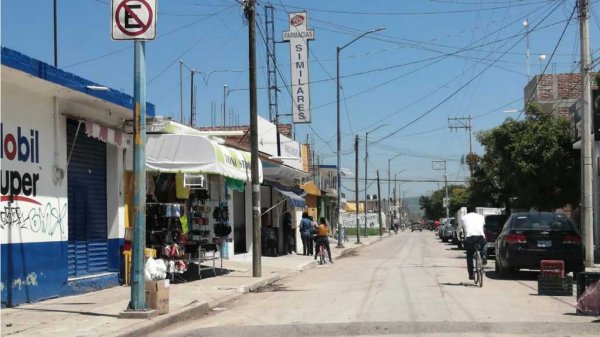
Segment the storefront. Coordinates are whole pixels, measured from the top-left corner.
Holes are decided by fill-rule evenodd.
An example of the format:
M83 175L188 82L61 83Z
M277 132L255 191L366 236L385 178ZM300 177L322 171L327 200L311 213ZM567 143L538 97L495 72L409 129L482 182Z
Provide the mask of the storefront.
M0 128L0 147L2 187L0 227L1 253L1 293L2 305L11 306L53 297L85 292L119 285L120 249L124 237L123 154L127 147L127 136L120 131L123 120L132 119L133 102L132 97L78 77L6 48L2 48L2 122ZM154 106L147 104L147 114L153 116Z
M234 254L247 252L252 242L252 215L250 207L251 190L250 153L227 147L202 135L184 134L148 134L146 148L147 190L147 246L157 250L158 257L166 259L169 272L185 272L188 260L197 257L199 252L218 249L222 257L227 258ZM262 167L259 162L259 176L262 181Z

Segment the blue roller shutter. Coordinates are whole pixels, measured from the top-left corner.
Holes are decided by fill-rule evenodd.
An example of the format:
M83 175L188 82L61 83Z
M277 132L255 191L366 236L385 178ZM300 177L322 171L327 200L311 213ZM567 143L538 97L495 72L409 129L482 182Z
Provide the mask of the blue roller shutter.
M68 168L69 234L68 243L68 273L69 277L83 276L108 271L107 227L106 144L85 134L85 125L82 124L77 137ZM67 138L67 155L71 149L77 128L78 122L68 119Z

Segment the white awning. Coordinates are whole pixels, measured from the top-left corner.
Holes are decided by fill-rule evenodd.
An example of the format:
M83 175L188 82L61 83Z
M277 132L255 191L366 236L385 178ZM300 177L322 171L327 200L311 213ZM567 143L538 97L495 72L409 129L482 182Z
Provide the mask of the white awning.
M251 181L251 157L249 152L234 149L216 143L203 136L193 135L161 134L148 134L146 145L146 166L147 170L169 173L193 173L216 174L243 181ZM259 182L262 182L262 167L260 159L258 164L259 172Z
M309 177L311 175L308 173L288 166L284 164L280 164L274 163L266 162L265 161L263 171L264 169L265 179L269 181L274 181L286 186L293 186L302 183L302 180Z

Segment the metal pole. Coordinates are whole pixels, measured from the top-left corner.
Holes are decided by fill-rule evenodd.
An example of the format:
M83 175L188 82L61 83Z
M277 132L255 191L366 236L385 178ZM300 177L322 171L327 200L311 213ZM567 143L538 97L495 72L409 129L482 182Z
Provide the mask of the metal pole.
M337 127L337 218L338 242L336 248L343 248L343 240L340 221L341 217L341 144L340 101L340 84L339 67L339 63L340 47L336 47L336 105Z
M367 212L368 206L367 208L368 203L367 196L367 181L368 161L368 132L366 132L365 137L365 180L364 184L365 188L365 207L364 211L365 217L364 227L365 233L364 232L365 237L368 237L367 224Z
M134 230L134 235L132 245L131 286L131 298L128 309L133 310L147 310L145 299L144 258L144 251L146 244L146 213L145 215L146 201L145 142L146 142L146 81L145 58L145 41L134 41L134 147L133 158L134 180L133 208Z
M530 79L530 41L529 34L530 30L529 26L528 17L524 22L524 24L526 28L526 60L527 72L528 82Z
M585 249L585 263L586 267L594 267L594 252L593 225L594 221L593 206L592 145L593 145L592 130L591 95L589 70L590 71L589 27L589 0L579 0L579 11L581 50L581 68L582 92L581 96L582 102L582 131L581 140L582 182L582 231Z
M355 178L355 189L356 211L356 218L357 242L355 243L359 244L360 242L359 223L359 204L360 206L359 198L358 183L359 161L359 138L357 134L355 137L355 173L356 171Z
M180 78L180 122L183 123L183 80L182 81L183 73L182 75L183 67L183 62L184 61L180 60L180 74L179 72Z
M54 0L53 5L53 19L54 25L53 30L54 30L53 34L54 40L54 67L57 67L58 58L57 53L57 0Z
M261 228L260 205L260 184L259 180L258 135L257 98L256 69L256 39L255 32L256 28L255 5L254 0L246 0L245 15L248 20L249 34L249 67L250 109L250 132L251 154L252 197L253 233L253 277L261 277Z
M447 176L446 167L446 163L444 160L444 170L445 188L446 206L445 205L446 211L446 218L449 218L449 204L448 193Z
M193 127L193 118L194 112L193 114L194 104L194 79L195 69L192 69L191 72L191 79L190 98L190 115L189 126L192 127Z
M383 233L382 230L382 223L381 204L381 200L380 185L379 170L377 170L377 179L378 201L378 209L379 229L379 234L381 237Z
M388 219L388 226L389 234L391 234L391 226L390 207L390 202L391 198L390 197L391 177L391 159L392 158L388 159L388 179L387 186L388 184L387 204L387 208L386 212Z
M223 88L223 126L227 125L226 124L225 122L226 106L226 98L228 94L228 86L226 83Z

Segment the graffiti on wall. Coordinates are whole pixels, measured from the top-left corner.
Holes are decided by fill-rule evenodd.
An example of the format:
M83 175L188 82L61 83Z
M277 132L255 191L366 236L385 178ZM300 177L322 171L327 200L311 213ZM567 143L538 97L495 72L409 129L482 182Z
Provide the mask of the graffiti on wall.
M44 205L24 208L20 206L15 206L8 202L0 211L0 229L14 230L14 229L30 231L34 233L43 233L52 237L56 233L63 235L67 226L67 203L61 204L59 203L55 204L48 202Z

